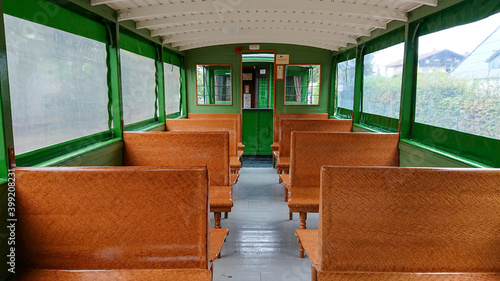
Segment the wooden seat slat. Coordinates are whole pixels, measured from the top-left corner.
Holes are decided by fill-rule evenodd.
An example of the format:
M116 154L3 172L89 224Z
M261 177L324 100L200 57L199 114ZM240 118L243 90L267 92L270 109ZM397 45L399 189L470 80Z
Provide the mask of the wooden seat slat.
M14 274L10 280L23 281L52 281L56 280L79 281L112 280L134 281L138 280L145 281L156 281L160 280L165 281L176 281L180 280L201 281L206 281L211 280L211 276L212 274L210 270L192 269L183 270L175 269L153 269L149 270L145 269L143 270L96 270L74 271L52 270L29 270L23 273L22 275Z

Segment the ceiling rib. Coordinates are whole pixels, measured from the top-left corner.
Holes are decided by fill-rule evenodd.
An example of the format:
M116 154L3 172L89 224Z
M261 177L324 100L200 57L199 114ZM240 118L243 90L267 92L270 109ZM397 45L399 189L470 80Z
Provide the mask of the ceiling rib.
M224 14L230 11L285 11L291 13L299 13L303 11L320 12L328 11L345 14L358 15L391 20L396 20L407 21L406 13L393 9L371 5L360 5L351 3L337 2L315 2L299 0L287 0L286 5L279 1L257 0L251 1L240 1L239 5L231 6L220 1L211 1L179 3L172 4L168 3L161 5L141 7L118 12L118 21L133 20L170 15L180 15L190 13L215 12L222 21L224 18Z
M312 20L326 22L333 24L338 24L360 26L368 28L380 28L385 29L387 25L386 21L381 20L361 18L339 15L320 14L300 13L298 14L282 13L278 16L274 13L260 13L244 14L233 12L224 14L224 20L226 21L263 21L265 20L270 21L270 19L280 20L285 22L294 21L301 21ZM193 15L189 14L189 15L180 16L149 20L137 22L135 26L139 29L146 28L158 28L175 25L182 25L199 22L208 22L221 21L217 14L203 14Z
M247 37L246 36L258 38L260 36L267 35L292 37L302 38L308 40L316 40L320 42L325 41L325 42L330 41L356 44L356 37L351 36L321 32L306 31L282 29L269 29L265 30L259 29L242 29L232 36L228 36L221 30L215 30L200 32L194 32L170 36L164 38L164 42L170 43L186 41L206 41L215 38Z
M124 0L91 0L91 6L95 6L98 5L114 3L119 2Z
M287 44L300 45L318 48L324 49L332 51L337 51L339 47L334 45L330 45L316 42L304 40L295 40L288 37L288 38L272 36L262 36L258 38L245 37L225 39L206 41L194 42L178 46L180 51L183 51L196 48L212 46L227 44L251 44L270 43Z
M325 32L333 30L338 33L348 34L358 36L369 36L370 34L369 29L358 27L353 27L333 26L326 24L305 23L297 22L260 22L244 22L204 23L174 27L169 27L151 31L151 36L163 36L172 35L189 32L225 28L256 28L265 29L269 27L278 28L295 29L319 31L323 31Z
M438 4L438 0L408 0L406 1L408 2L420 4L425 5L436 7ZM405 0L403 0L405 1L407 0Z

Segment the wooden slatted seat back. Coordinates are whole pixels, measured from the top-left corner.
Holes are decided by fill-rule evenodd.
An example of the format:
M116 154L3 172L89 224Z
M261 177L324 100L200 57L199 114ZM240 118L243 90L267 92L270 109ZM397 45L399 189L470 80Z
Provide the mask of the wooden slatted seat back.
M237 113L188 113L187 118L190 119L235 119L237 122L238 142L241 143L242 141L241 114Z
M292 119L287 118L281 119L280 138L280 142L279 147L280 157L290 157L291 133L294 131L305 131L328 132L351 132L352 128L352 120L342 119Z
M229 177L230 173L229 160L229 132L224 132L126 132L123 134L124 144L124 165L131 166L207 166L210 174L210 186L229 186Z
M229 131L229 139L230 145L229 149L231 157L237 157L238 141L238 127L236 119L196 119L192 120L188 119L167 119L166 122L166 128L167 132L200 132L223 131Z
M500 272L500 169L451 169L372 167L338 167L326 166L322 169L319 220L319 254L321 271L360 272L408 272L421 273ZM431 274L431 279L421 278L426 280L443 280L437 276L433 279ZM444 280L468 280L466 276L461 278ZM471 278L470 280L484 280ZM485 280L499 280L494 278Z
M326 113L311 113L307 114L291 113L279 113L275 114L274 115L273 136L273 143L277 143L279 142L280 134L281 123L281 119L286 118L290 119L291 118L297 118L302 119L306 118L311 119L329 119L329 115Z
M17 259L19 267L29 269L84 270L141 269L209 269L208 242L209 237L208 210L208 172L206 167L192 168L128 167L60 167L56 168L16 168L17 223L16 235Z
M320 185L320 176L321 166L326 165L349 166L399 166L399 152L398 148L399 134L354 133L296 132L292 132L290 167L290 187L313 187L318 188Z

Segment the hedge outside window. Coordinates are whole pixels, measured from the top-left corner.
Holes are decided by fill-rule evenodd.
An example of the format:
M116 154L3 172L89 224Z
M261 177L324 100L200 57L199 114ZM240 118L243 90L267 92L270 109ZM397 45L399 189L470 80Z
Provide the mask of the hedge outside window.
M180 68L176 66L170 64L164 63L164 73L165 95L165 105L166 115L180 112L181 89L181 85Z
M403 65L404 43L402 43L368 54L364 56L363 95L362 112L399 119L401 89Z
M500 13L485 19L472 23L447 29L419 37L419 47L416 104L415 122L491 138L500 139Z
M155 94L156 80L156 71L155 60L121 49L120 52L121 62L123 113L124 124L126 125L154 118L155 114L156 92Z
M5 20L11 104L13 120L13 129L16 154L20 154L74 139L108 130L108 95L106 57L106 45L100 42L63 31L10 16L4 15Z

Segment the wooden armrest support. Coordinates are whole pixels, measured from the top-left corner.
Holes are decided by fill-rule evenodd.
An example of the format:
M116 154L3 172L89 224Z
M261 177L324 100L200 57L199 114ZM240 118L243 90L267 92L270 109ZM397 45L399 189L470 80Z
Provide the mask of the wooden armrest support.
M301 249L300 257L303 258L303 252L305 251L312 263L317 269L320 263L319 254L318 246L319 248L318 237L318 230L296 229L294 234L297 236Z
M229 230L220 228L216 229L217 228L211 228L210 231L210 260L213 261L216 259L220 257L221 250L224 242L225 242L226 238L229 233Z

